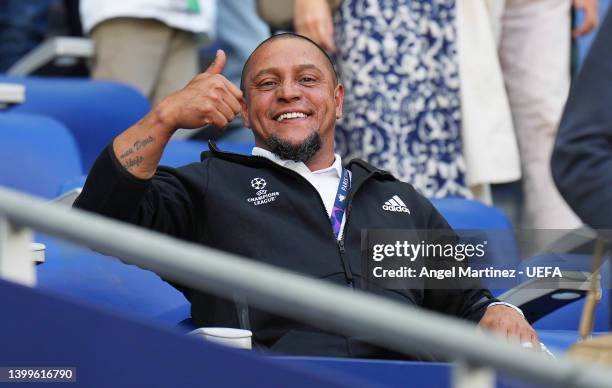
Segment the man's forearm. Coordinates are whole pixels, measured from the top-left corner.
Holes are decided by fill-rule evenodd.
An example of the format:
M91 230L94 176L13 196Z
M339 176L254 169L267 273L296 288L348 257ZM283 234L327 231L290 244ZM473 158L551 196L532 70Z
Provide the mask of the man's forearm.
M116 138L113 143L113 150L117 159L126 170L136 177L143 179L148 179L153 176L157 168L165 147L175 129L162 120L157 110L153 110L131 127Z

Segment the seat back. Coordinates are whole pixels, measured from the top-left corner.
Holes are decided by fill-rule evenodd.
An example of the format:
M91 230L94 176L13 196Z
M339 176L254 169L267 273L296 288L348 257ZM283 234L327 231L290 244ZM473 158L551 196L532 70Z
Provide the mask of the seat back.
M486 205L478 201L461 198L442 198L431 200L434 206L454 229L458 231L478 231L477 236L487 240L486 255L486 261L473 264L480 264L484 267L493 266L497 269L514 269L520 264L520 256L512 225L502 211L495 207ZM503 293L506 289L511 288L518 283L510 279L501 281L482 282L496 295Z
M168 143L161 159L160 164L168 166L177 167L200 161L200 157L201 153L209 149L207 142L192 140L176 140ZM220 142L218 145L219 149L224 151L248 155L250 155L254 144L246 143L226 143Z
M533 326L538 330L578 330L581 319L586 298L582 298L567 304L534 322ZM603 263L600 269L601 295L601 299L596 308L593 326L593 332L608 332L611 328L610 324L612 316L610 310L611 305L610 296L611 277L610 260L608 257ZM588 272L592 270L592 256L568 255L559 257L552 257L548 260L544 257L539 257L535 259L533 265L546 266L561 266L565 269ZM574 290L568 289L567 294L572 295Z
M88 172L96 158L105 146L111 142L114 137L135 123L149 111L150 105L147 99L134 89L125 85L113 82L72 78L0 76L0 82L23 84L26 88L26 98L25 103L13 106L10 111L17 113L30 113L46 115L59 121L67 127L73 135L77 143L83 164L84 171Z
M435 198L430 200L434 206L442 215L454 229L463 230L478 229L483 230L487 229L496 230L503 230L512 229L512 225L502 211L495 207L486 205L478 201L461 198Z
M69 179L82 174L81 162L76 144L67 128L57 121L47 117L28 114L0 113L0 184L17 190L48 199L55 197L58 193L62 183Z
M37 287L93 306L125 316L172 326L176 325L190 316L189 304L182 294L154 273L134 266L125 264L119 260L42 235L36 235L36 241L46 244L46 256L45 263L37 267Z

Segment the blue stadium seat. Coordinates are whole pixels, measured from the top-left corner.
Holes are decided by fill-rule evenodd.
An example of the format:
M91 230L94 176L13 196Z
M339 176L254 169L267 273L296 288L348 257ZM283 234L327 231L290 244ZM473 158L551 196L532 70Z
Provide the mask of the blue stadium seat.
M17 113L32 113L45 115L53 118L64 124L72 133L78 145L81 155L84 171L88 171L101 150L118 134L136 122L149 111L150 105L147 99L134 89L124 85L112 82L80 79L33 77L0 76L0 82L16 83L26 85L26 101L22 104L13 106L9 111Z
M450 198L437 198L431 199L432 203L454 229L463 230L483 230L487 229L502 230L512 229L512 225L502 211L495 207L486 205L478 201L461 198L448 197Z
M578 330L584 304L587 299L581 299L562 307L555 311L534 322L534 327L538 330ZM596 309L593 330L596 332L606 332L610 330L610 287L611 283L610 274L610 261L606 260L601 268L601 278L602 298ZM582 271L590 271L592 258L588 256L582 258L582 263L578 263L575 269ZM559 265L559 262L551 261L549 265ZM546 265L549 263L539 261L538 265ZM573 269L567 264L562 264L568 268Z
M69 131L60 123L53 119L39 115L8 113L0 113L0 185L7 186L17 190L48 199L54 198L57 194L62 183L69 179L82 174L81 162L76 144Z
M176 140L168 143L161 160L159 164L175 167L181 166L200 161L200 156L203 151L207 151L209 148L207 142L192 140ZM250 155L254 144L246 143L240 143L220 142L217 145L220 150L235 153Z
M486 260L478 263L485 267L493 264L497 268L515 269L520 264L520 256L512 225L502 211L495 207L486 205L478 201L461 198L437 198L431 200L434 206L454 229L462 236L469 235L471 231L477 231L478 239L487 239ZM509 288L514 287L517 283L508 279L502 284L498 282L485 284L495 295L499 295Z
M432 199L434 205L454 229L461 230L477 229L492 230L510 230L512 227L509 221L499 209L475 201L457 198ZM569 334L557 335L560 339L557 344L572 344L577 333L570 331L577 330L585 299L580 299L561 307L540 319L534 322L534 328L539 331L562 330L570 330ZM520 262L517 246L509 241L499 241L495 239L499 244L490 247L507 257L516 257L516 268L521 268L527 265L549 266L562 265L564 270L591 271L591 257L574 257L568 254L564 255L550 255L534 257L524 262ZM610 311L609 292L610 286L609 271L609 261L602 268L602 284L603 294L601 302L598 306L593 330L602 332L610 330ZM492 289L496 296L506 290L500 289ZM519 283L528 279L518 279Z
M37 235L36 241L46 244L46 261L37 267L37 287L101 309L125 316L169 326L175 326L190 316L189 304L181 293L152 272L130 265L125 264L116 259L42 235Z

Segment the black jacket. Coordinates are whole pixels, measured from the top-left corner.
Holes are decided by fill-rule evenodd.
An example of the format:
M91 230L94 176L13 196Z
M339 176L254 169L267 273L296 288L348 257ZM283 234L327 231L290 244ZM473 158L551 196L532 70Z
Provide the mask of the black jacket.
M559 128L551 163L553 178L561 194L582 221L596 229L612 229L612 221L612 145L612 12L608 12L572 87Z
M211 143L211 151L203 153L201 162L176 169L161 166L152 180L139 180L120 167L110 145L100 156L92 168L82 194L74 206L182 238L341 285L351 284L357 289L365 287L361 274L361 229L451 229L431 204L408 184L400 182L388 173L373 167L362 161L352 160L347 167L352 173L351 191L348 198L343 239L339 243L334 234L324 205L316 189L300 175L263 157L238 155L219 151ZM322 332L260 310L249 309L249 323L256 343L283 353L347 356L385 356L377 350L358 341ZM458 290L387 290L378 288L370 291L393 299L472 320L479 320L488 304L495 299L484 289ZM180 287L192 305L192 318L198 326L241 327L235 303L200 292ZM410 209L412 214L384 211L381 204L398 194ZM253 178L264 178L265 188L256 184Z

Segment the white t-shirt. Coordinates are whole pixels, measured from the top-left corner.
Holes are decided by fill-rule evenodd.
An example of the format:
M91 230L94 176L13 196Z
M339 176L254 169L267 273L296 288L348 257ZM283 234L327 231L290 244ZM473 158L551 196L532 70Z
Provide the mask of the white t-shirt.
M329 167L316 171L312 171L302 162L296 162L289 160L285 160L281 159L276 155L269 151L255 146L252 151L252 155L264 157L284 167L296 172L306 179L318 192L325 206L328 216L330 216L335 200L335 198L342 173L341 157L335 153L335 159L333 164Z

